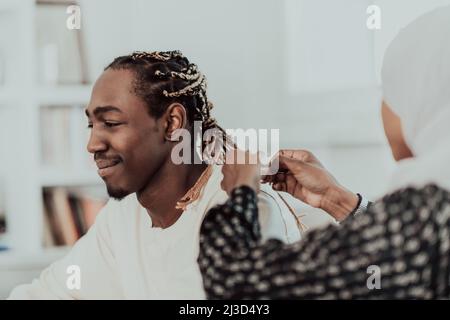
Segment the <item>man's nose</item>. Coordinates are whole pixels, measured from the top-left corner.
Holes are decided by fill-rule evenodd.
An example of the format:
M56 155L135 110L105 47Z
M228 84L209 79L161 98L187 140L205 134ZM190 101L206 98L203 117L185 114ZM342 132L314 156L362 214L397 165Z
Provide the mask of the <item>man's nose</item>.
M92 129L87 146L87 149L89 153L95 154L96 152L103 151L107 149L107 145L104 140L97 134Z

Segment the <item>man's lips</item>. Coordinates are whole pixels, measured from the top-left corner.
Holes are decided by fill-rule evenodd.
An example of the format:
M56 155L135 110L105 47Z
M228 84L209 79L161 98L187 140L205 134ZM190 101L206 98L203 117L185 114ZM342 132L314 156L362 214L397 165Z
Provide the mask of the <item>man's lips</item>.
M98 169L98 174L103 178L109 175L113 172L115 168L121 161L120 159L110 159L108 160L97 160L96 162Z
M119 159L109 159L105 160L96 160L96 162L98 169L102 169L106 168L111 167L121 162L121 160Z

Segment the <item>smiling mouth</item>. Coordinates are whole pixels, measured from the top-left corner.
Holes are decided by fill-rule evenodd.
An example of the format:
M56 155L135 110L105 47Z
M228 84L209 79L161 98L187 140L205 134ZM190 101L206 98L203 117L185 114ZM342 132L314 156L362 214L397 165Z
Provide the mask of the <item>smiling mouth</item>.
M98 170L98 174L103 178L111 174L122 161L118 159L114 159L116 160L98 160L97 163Z

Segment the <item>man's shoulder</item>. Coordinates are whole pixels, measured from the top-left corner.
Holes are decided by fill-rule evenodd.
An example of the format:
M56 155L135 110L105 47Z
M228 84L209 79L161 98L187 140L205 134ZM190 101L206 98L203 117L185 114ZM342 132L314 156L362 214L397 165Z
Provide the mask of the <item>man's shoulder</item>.
M277 192L272 189L269 185L262 184L258 196L258 202L259 218L263 239L276 238L284 242L290 243L299 240L301 236L296 219L286 204ZM224 203L228 197L225 191L222 190L220 184L223 177L221 170L222 166L215 165L211 176L205 190L202 195L203 200L206 204L204 208L204 214L211 208L216 205Z

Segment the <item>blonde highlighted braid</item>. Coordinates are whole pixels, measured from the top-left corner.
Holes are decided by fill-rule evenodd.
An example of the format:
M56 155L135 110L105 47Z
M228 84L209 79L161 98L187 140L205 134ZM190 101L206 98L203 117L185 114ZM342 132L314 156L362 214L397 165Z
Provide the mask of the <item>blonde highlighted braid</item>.
M206 94L207 84L206 78L198 69L197 65L190 62L179 50L174 51L135 52L130 55L118 57L109 65L104 69L128 69L135 72L135 79L133 85L136 94L147 102L151 116L160 117L171 103L178 102L185 107L188 115L188 120L192 125L194 121L201 121L203 132L209 129L215 129L219 130L225 139L224 148L225 152L232 144L231 140L211 115L211 111L213 104L209 102ZM203 143L203 149L207 143Z

